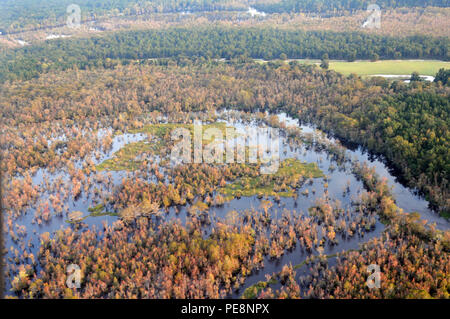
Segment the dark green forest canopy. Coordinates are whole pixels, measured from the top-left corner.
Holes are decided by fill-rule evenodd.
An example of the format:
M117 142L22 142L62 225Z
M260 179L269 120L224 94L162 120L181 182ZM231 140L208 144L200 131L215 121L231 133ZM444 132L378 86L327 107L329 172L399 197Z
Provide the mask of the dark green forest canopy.
M378 4L382 10L383 9L405 7L425 7L429 6L440 7L448 7L450 3L448 0L379 0L375 1L371 0L282 0L278 1L260 1L263 3L255 3L254 8L270 13L295 12L322 13L335 13L344 10L348 11L359 10L366 10L370 4Z
M450 76L450 69L442 69L444 68L440 69L436 75L434 82L440 82L444 85L448 85L450 84L449 80Z
M449 39L445 37L414 36L399 38L355 32L346 32L287 30L272 28L242 28L238 29L223 27L197 27L195 28L170 28L162 30L129 31L88 38L60 39L21 48L7 50L0 54L0 81L19 79L28 79L53 69L66 69L75 66L81 69L94 66L108 66L116 60L131 60L185 56L189 57L222 58L230 59L241 57L268 59L277 59L284 55L292 59L312 58L320 59L326 52L330 59L342 59L352 61L356 59L370 59L377 55L382 59L449 59Z
M444 94L440 93L431 84L426 90L418 89L414 87L398 89L395 82L392 86L394 92L386 92L368 100L363 100L353 105L343 105L337 106L337 111L324 107L309 109L307 113L310 120L318 124L323 130L331 132L344 139L364 146L372 152L384 155L395 169L401 172L401 176L408 182L410 187L422 189L432 203L442 208L448 216L449 208L445 201L448 196L448 183L450 176L450 130L450 97L448 93Z

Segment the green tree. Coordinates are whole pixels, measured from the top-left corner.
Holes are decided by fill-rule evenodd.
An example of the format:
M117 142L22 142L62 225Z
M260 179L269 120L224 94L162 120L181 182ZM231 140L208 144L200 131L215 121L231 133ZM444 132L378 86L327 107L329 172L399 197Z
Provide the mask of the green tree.
M450 76L450 69L447 69L441 68L438 72L435 77L434 82L440 82L444 85L449 85L450 82L448 81Z
M327 69L329 68L329 58L327 53L326 53L324 54L323 54L320 66L321 68L326 70Z
M418 82L422 81L422 79L419 74L418 72L413 72L411 75L410 81L413 82Z

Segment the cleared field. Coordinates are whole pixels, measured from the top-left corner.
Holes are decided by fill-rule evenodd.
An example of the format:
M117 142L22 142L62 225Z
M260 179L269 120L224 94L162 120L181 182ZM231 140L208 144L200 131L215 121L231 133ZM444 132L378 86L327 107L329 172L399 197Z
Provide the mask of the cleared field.
M354 73L360 75L373 75L377 74L394 75L408 75L414 72L417 72L421 75L427 75L434 76L440 68L450 69L450 62L427 60L384 60L375 62L365 61L346 62L342 61L330 61L329 68L343 74L349 74Z
M382 60L374 62L368 61L359 61L351 62L334 60L330 60L329 65L329 69L334 70L345 75L348 75L352 73L359 75L410 75L414 72L418 72L420 75L427 76L435 76L436 74L441 68L450 69L450 62L434 60ZM320 65L321 61L316 59L290 59L285 62L294 61L302 63ZM256 62L261 63L269 62L261 59L255 59Z

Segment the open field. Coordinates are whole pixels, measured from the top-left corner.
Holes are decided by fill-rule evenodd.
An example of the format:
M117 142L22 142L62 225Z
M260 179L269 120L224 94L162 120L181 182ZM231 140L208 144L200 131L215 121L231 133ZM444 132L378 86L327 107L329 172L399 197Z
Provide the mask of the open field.
M329 69L347 75L354 73L358 75L409 75L417 71L420 75L427 76L434 76L441 68L450 69L450 62L435 60L381 60L374 62L366 60L361 60L353 62L334 60L330 60L329 65ZM293 59L287 61L295 61L307 64L313 64L320 65L321 61L316 59ZM256 62L261 63L268 62L261 59L255 59Z
M440 68L450 68L450 62L430 60L385 60L376 62L364 61L347 62L341 61L330 61L330 69L331 69L346 75L353 73L360 75L373 75L377 74L394 75L405 75L410 74L413 72L417 72L421 75L427 75L434 76Z

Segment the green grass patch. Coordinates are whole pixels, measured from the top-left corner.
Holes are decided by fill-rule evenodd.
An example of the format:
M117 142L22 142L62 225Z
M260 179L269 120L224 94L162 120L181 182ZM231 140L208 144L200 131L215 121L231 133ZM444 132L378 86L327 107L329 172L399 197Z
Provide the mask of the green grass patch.
M152 124L139 129L130 130L129 133L135 134L140 133L148 134L148 138L142 141L127 144L114 154L112 158L104 161L95 167L99 171L122 171L126 170L131 171L137 170L143 164L143 160L137 160L137 156L144 154L157 155L165 159L169 154L170 156L171 146L177 141L172 141L171 135L174 130L178 128L185 128L189 130L191 134L191 142L194 143L194 124ZM208 128L215 128L220 130L224 139L226 136L226 123L222 122L215 123L202 125L202 135ZM203 145L206 145L212 142L213 138L209 139L203 139Z
M89 207L88 210L91 213L95 213L102 212L104 209L105 208L103 204L101 203L93 207Z
M117 216L115 217L119 216L119 214L114 212L111 212L106 211L102 212L94 212L88 215L87 217L93 217L110 216Z
M348 75L352 73L359 75L374 75L378 74L389 75L409 75L416 71L421 75L425 75L434 76L440 68L450 69L450 62L430 60L420 61L422 60L383 60L374 62L368 61L357 61L353 62L337 61L330 61L329 67L330 69L343 74Z
M354 61L354 62L330 60L329 65L329 69L347 75L354 73L355 74L363 76L379 74L388 75L409 75L416 71L421 75L425 75L434 76L440 68L450 69L450 62L435 60L382 60L371 62L373 61ZM313 59L293 59L298 63L320 65L321 61ZM255 59L255 62L262 64L269 62L261 59ZM287 60L286 63L291 60Z
M193 136L194 129L194 125L192 124L169 123L167 124L152 124L144 126L143 128L130 130L129 133L135 134L138 133L145 133L155 135L162 138L166 136L170 137L172 131L177 128L185 128L189 130ZM202 124L202 128L203 132L210 128L217 128L221 130L223 135L225 136L226 124L225 122L215 122L217 123L206 124Z
M244 177L234 182L227 185L218 191L227 196L239 197L241 196L248 197L257 195L261 196L273 196L277 195L283 197L290 197L294 196L297 187L300 186L299 183L306 178L317 178L324 177L323 173L318 167L316 163L303 163L296 159L287 159L281 163L277 173L270 175L262 175L254 177Z
M156 153L158 149L158 145L151 143L147 140L137 142L128 144L115 153L111 159L106 160L95 167L99 171L105 171L103 170L113 171L130 170L130 171L138 169L143 162L136 160L137 156L145 152L152 153Z
M268 284L269 283L261 281L251 286L246 289L245 290L241 298L244 299L255 299L256 297Z
M255 299L259 293L269 285L273 285L279 282L277 280L274 276L268 281L260 281L257 283L245 289L241 297L241 299Z
M69 219L65 222L72 224L76 224L84 220L89 217L113 216L118 216L118 213L111 212L105 211L105 206L101 203L93 207L89 207L88 210L89 214L85 216L80 216L76 218L72 219L69 215ZM81 212L75 212L77 213L82 214Z

